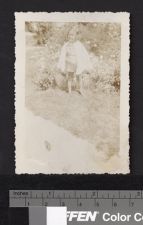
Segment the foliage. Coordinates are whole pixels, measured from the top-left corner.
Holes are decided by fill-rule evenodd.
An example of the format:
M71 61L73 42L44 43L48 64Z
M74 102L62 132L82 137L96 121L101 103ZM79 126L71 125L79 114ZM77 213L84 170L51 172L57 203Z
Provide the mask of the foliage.
M88 51L93 65L93 71L89 74L90 80L90 86L103 89L103 91L119 91L120 87L120 55L121 39L120 41L121 29L120 24L114 23L56 23L34 22L27 22L25 28L26 26L26 38L27 46L31 46L35 47L36 52L36 46L39 53L39 48L41 48L41 56L37 57L39 66L37 74L35 79L40 88L45 90L51 86L50 82L50 76L52 76L56 84L61 88L65 87L65 78L57 69L57 63L61 48L63 44L67 41L68 33L73 27L76 27L78 31L76 35L76 39L80 40L84 45ZM42 59L45 63L40 63ZM45 70L47 71L45 74Z

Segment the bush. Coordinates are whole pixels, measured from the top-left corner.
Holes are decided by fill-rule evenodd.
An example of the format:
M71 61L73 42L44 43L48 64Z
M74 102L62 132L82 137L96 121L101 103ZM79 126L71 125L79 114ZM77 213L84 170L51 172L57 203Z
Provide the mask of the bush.
M56 82L54 76L50 74L47 72L48 73L44 72L46 73L42 74L42 76L39 76L39 78L33 80L33 82L36 86L42 90L46 90L50 88L50 87L54 88L56 86Z

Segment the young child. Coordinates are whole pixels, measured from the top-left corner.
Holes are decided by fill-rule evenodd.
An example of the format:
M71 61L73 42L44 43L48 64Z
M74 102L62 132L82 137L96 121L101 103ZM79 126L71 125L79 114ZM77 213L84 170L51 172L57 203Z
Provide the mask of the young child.
M75 80L76 84L77 90L81 95L83 90L82 79L82 75L84 71L88 71L91 69L91 65L89 55L87 51L81 42L75 39L77 32L73 27L73 29L69 31L68 37L68 41L64 44L61 50L61 53L59 58L58 67L62 72L66 74L67 81L68 87L68 92L71 93L72 89L72 84Z

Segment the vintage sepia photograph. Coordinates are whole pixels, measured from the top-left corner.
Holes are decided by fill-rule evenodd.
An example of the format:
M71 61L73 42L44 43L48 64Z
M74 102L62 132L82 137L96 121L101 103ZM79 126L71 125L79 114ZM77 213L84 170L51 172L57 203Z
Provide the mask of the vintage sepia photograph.
M99 174L108 173L129 173L129 82L129 13L123 13L100 12L90 13L55 13L24 13L20 12L15 14L15 27L16 31L15 42L16 43L15 50L16 57L15 68L15 104L16 114L15 119L16 123L15 132L15 154L16 174L26 173L33 174L37 173L52 174L86 174L95 173Z

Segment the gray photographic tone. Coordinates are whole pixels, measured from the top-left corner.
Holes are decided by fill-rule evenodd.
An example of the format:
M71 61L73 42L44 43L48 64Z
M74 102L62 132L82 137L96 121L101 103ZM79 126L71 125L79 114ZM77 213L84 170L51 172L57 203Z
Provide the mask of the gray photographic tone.
M126 150L121 152L121 116L123 115L121 111L122 81L121 76L122 54L122 23L119 21L82 21L64 21L60 22L56 21L37 21L29 19L24 21L25 48L24 79L25 84L23 97L24 101L23 106L25 110L26 118L24 125L25 135L23 139L24 155L28 160L26 168L30 168L32 173L42 172L45 173L102 173L107 172L112 173L128 171L128 153ZM29 169L20 169L30 173ZM122 76L129 76L127 75L122 72ZM128 61L123 62L128 65Z

